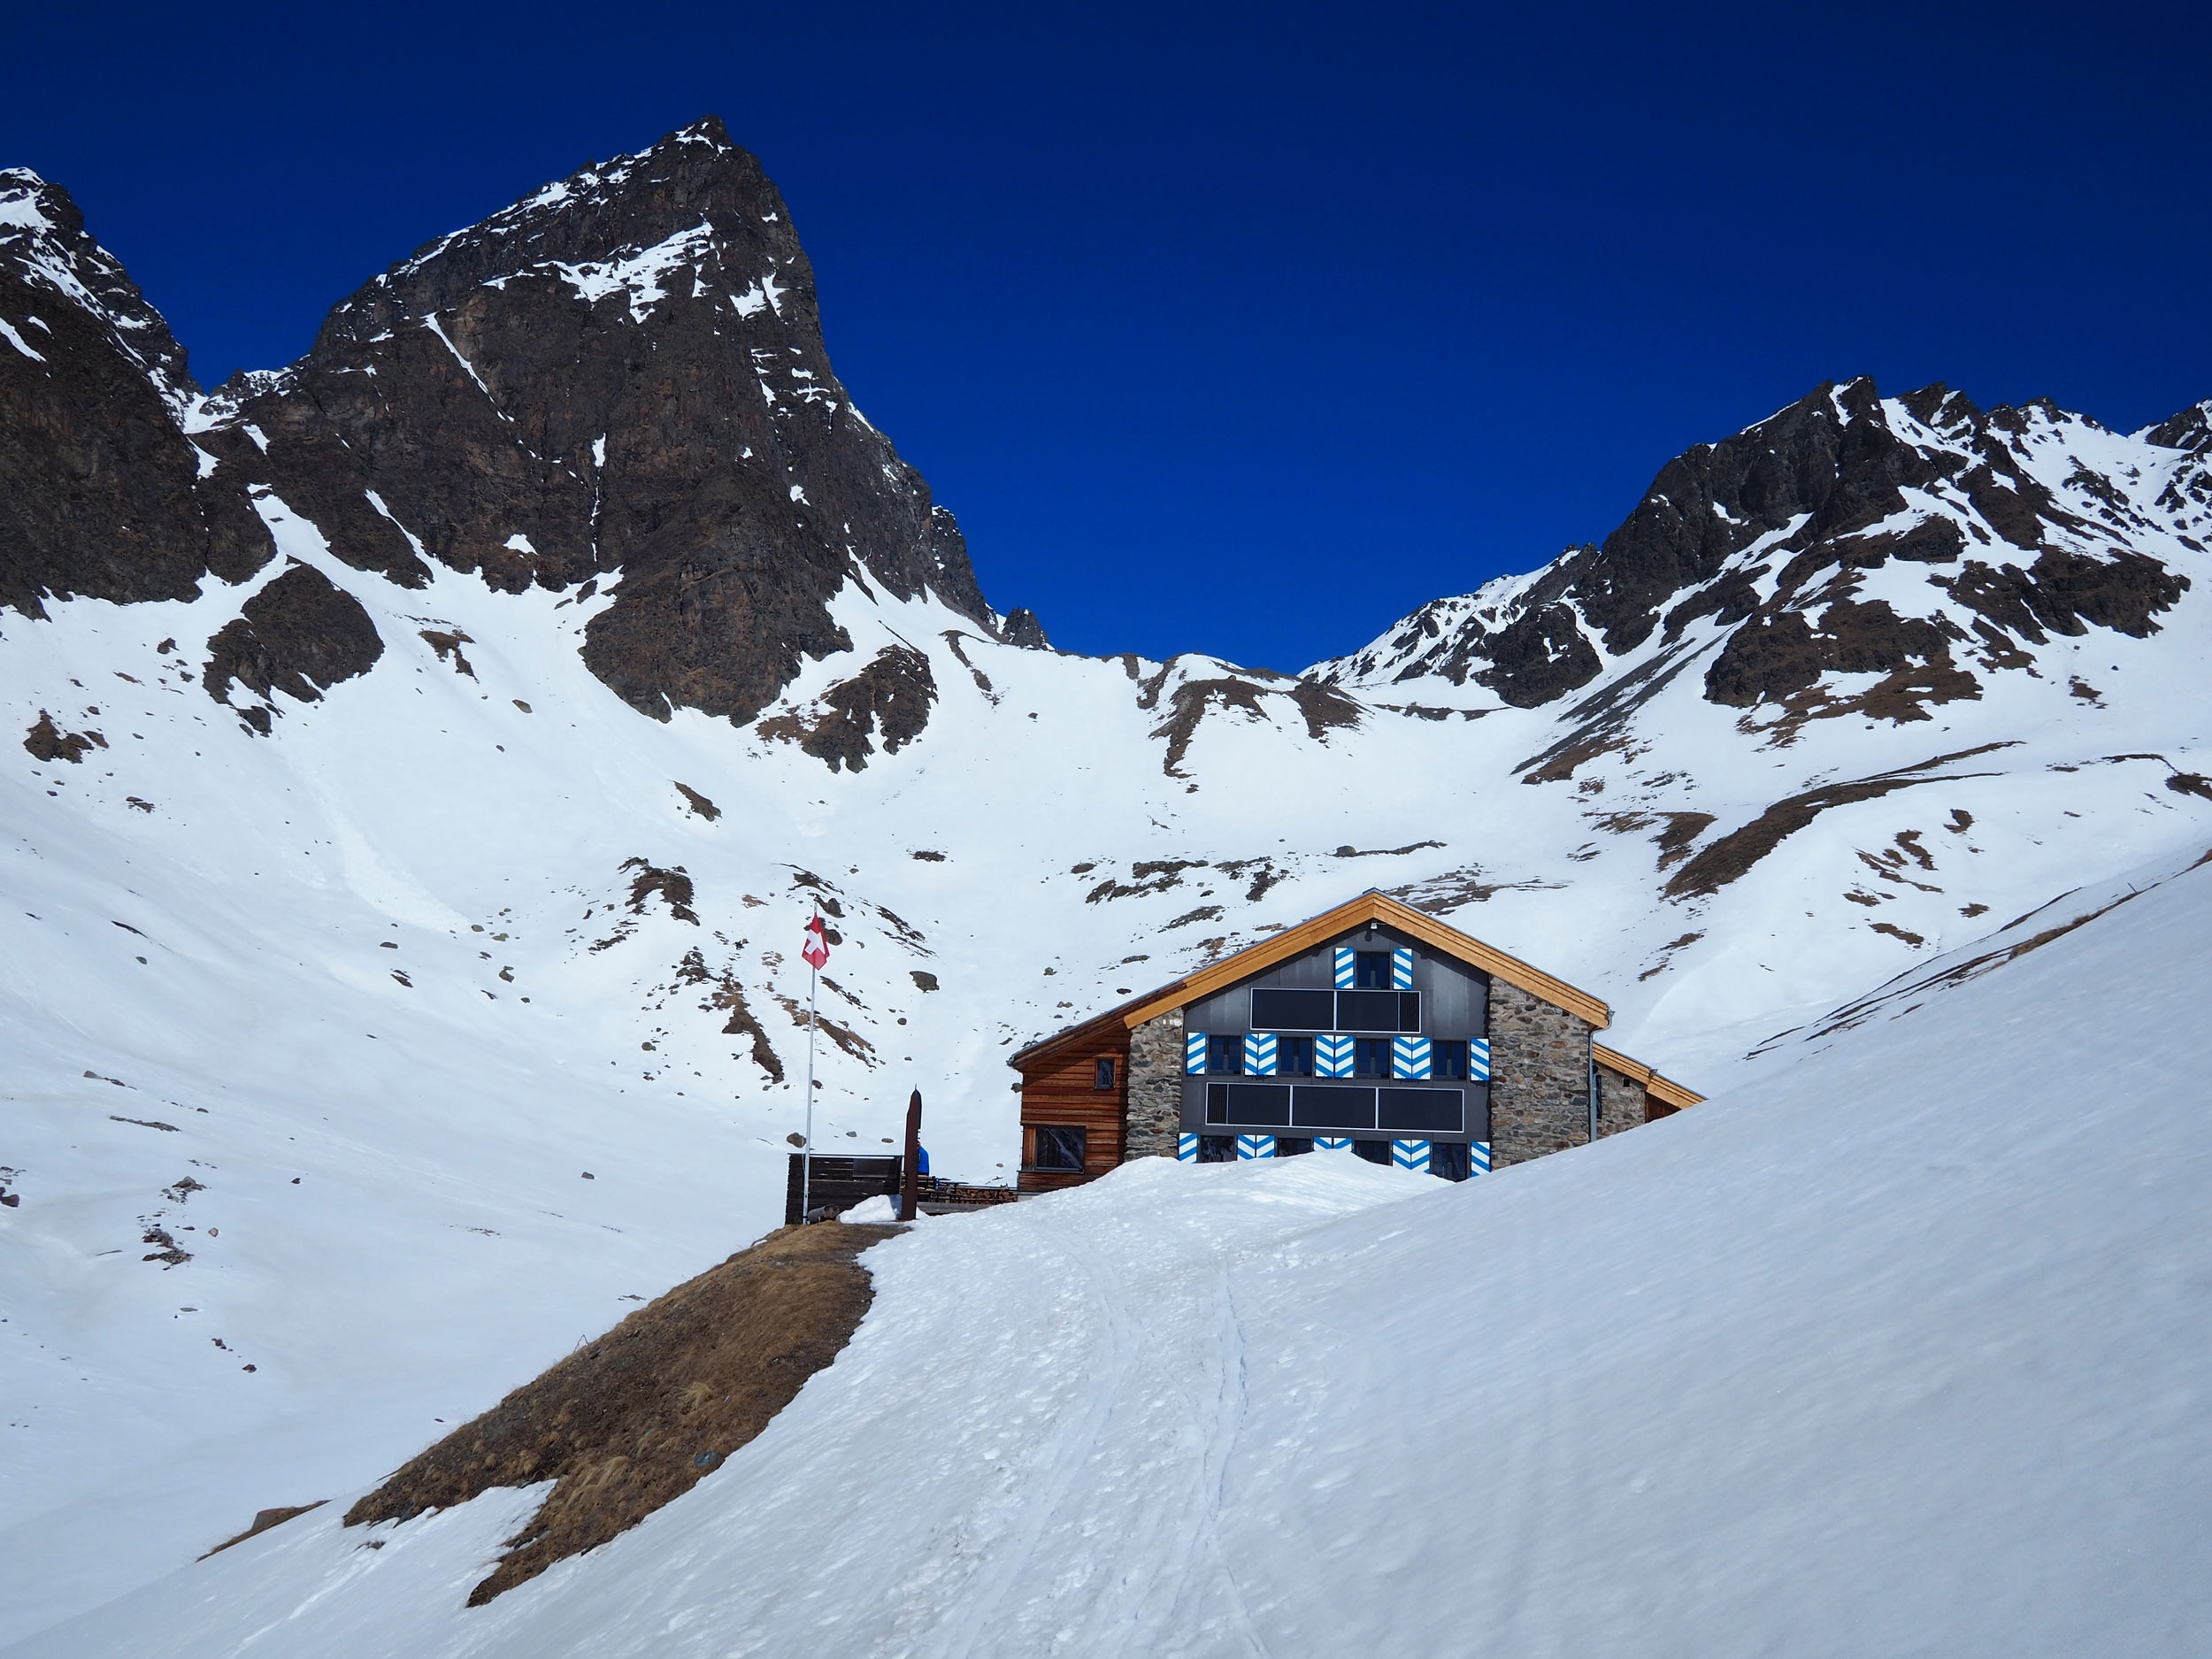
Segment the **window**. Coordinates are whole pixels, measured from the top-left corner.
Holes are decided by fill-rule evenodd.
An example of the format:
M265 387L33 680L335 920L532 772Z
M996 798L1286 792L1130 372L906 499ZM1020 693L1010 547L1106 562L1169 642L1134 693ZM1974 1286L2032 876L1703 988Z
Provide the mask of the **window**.
M1197 1163L1233 1163L1236 1161L1236 1137L1223 1135L1202 1135L1199 1139Z
M1080 1172L1085 1164L1087 1131L1080 1126L1039 1125L1034 1128L1034 1168Z
M1340 1133L1376 1127L1376 1087L1300 1084L1294 1087L1292 1124L1299 1127Z
M1432 1144L1430 1156L1430 1173L1449 1181L1463 1181L1471 1178L1471 1171L1470 1149L1464 1143L1438 1141Z
M1116 1059L1112 1056L1099 1056L1095 1062L1094 1088L1100 1090L1110 1090L1114 1088L1116 1080Z
M1272 1083L1210 1083L1206 1086L1205 1121L1210 1125L1271 1127L1289 1125L1292 1090L1288 1085Z
M1387 1078L1392 1074L1392 1042L1386 1038L1359 1038L1354 1041L1354 1075L1358 1077Z
M1421 997L1419 993L1365 990L1338 992L1335 1030L1341 1032L1394 1032L1417 1033L1421 1028Z
M1364 1031L1417 1033L1421 1030L1421 994L1379 989L1333 991L1259 987L1251 992L1251 1029L1275 1033Z
M1393 987L1392 972L1392 953L1388 951L1356 951L1355 987L1363 989L1389 989Z
M1309 1077L1314 1075L1314 1039L1310 1036L1284 1035L1279 1039L1277 1064L1278 1075Z
M1388 1167L1393 1164L1391 1142L1387 1140L1356 1139L1352 1148L1356 1156L1365 1161Z
M1244 1071L1243 1040L1240 1035L1217 1035L1208 1036L1206 1071L1211 1074L1241 1075Z
M1412 1136L1437 1133L1455 1134L1464 1132L1463 1094L1456 1089L1404 1087L1384 1087L1379 1090L1378 1127Z
M1313 1141L1310 1138L1279 1137L1276 1141L1276 1154L1279 1158L1308 1154L1313 1151Z
M1459 1040L1438 1040L1432 1043L1430 1076L1440 1079L1464 1079L1468 1074L1468 1043Z
M1284 1032L1296 1031L1324 1032L1335 1030L1335 993L1329 989L1290 989L1256 987L1251 993L1251 1026L1256 1030Z

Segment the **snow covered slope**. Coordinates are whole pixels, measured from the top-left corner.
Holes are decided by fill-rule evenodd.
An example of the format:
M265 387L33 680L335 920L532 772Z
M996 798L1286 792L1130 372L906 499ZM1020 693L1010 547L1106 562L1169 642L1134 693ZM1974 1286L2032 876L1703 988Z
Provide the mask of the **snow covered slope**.
M628 1308L774 1225L804 1065L797 926L816 901L832 918L817 1133L825 1145L881 1149L918 1086L938 1170L1006 1179L1016 1148L1013 1047L1372 885L1395 893L1609 999L1616 1045L1708 1089L1747 1051L2077 887L2212 841L2203 410L2128 438L2044 407L2011 412L1849 383L1669 467L1630 527L1514 584L1429 609L1441 652L1385 642L1296 679L1215 661L1067 657L982 603L949 518L831 377L796 235L758 164L704 123L640 156L588 169L420 253L339 307L309 360L198 397L165 328L54 188L19 173L0 182L0 1640L41 1628L180 1565L265 1506L361 1486Z
M2212 1471L2203 1354L2212 1337L2212 1178L2198 1053L2212 877L2202 859L2087 893L1745 1066L1726 1096L1645 1131L1454 1187L1333 1155L1225 1167L1142 1162L1076 1193L926 1226L870 1252L879 1297L851 1345L754 1444L638 1529L474 1610L463 1596L535 1494L499 1492L438 1517L348 1532L340 1502L12 1650L32 1655L563 1655L789 1654L1433 1654L2194 1655L2212 1641L2212 1578L2202 1571Z

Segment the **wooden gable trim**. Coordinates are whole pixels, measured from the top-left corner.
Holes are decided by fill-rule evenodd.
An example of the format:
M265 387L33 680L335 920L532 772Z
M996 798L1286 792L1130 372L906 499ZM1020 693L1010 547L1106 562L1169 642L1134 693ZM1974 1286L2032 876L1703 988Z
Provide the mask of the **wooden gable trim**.
M1702 1102L1706 1098L1660 1075L1653 1068L1610 1048L1593 1043L1593 1056L1598 1065L1640 1085L1650 1095L1678 1110Z
M1006 1063L1025 1076L1056 1062L1068 1051L1099 1046L1102 1052L1126 1052L1131 1025L1122 1018L1123 1010L1133 1005L1125 1003L1016 1052ZM1147 993L1148 998L1162 994Z
M1510 984L1601 1029L1609 1025L1609 1010L1601 1000L1380 893L1371 891L1201 970L1116 1011L1131 1029L1173 1008L1184 1006L1327 941L1354 926L1373 919L1412 936L1431 947Z

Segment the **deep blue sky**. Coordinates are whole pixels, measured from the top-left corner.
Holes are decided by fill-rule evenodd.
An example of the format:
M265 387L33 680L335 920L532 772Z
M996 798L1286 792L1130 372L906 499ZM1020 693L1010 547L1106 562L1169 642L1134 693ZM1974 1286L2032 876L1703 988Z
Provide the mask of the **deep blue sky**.
M2205 142L2212 31L2203 7L1989 5L1418 7L426 5L379 5L16 8L0 121L0 165L27 165L64 184L176 328L204 381L298 356L329 305L397 257L592 158L637 148L709 111L766 161L815 262L833 362L858 401L960 517L993 603L1033 605L1059 644L1087 651L1203 649L1286 670L1360 645L1409 608L1609 531L1669 457L1761 418L1825 379L1870 372L1891 391L1942 379L1987 404L2042 395L2130 428L2212 394L2206 258L2212 189Z

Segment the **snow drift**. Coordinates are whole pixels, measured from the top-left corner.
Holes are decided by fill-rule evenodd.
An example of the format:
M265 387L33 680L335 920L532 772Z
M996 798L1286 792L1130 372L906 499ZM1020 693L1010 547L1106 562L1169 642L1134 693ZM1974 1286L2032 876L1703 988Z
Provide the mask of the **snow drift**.
M461 1606L468 1585L536 1496L515 1491L394 1526L345 1530L333 1504L11 1650L11 1655L560 1655L833 1653L1823 1655L2195 1655L2212 1639L2212 1581L2201 1571L2212 1478L2203 1354L2212 1336L2212 1176L2197 1055L2212 873L2202 862L2079 895L2012 931L2011 942L1749 1062L1726 1096L1647 1130L1455 1188L1331 1155L1228 1167L1141 1163L1079 1192L916 1230L868 1253L879 1294L853 1342L749 1448L641 1527L479 1609Z

